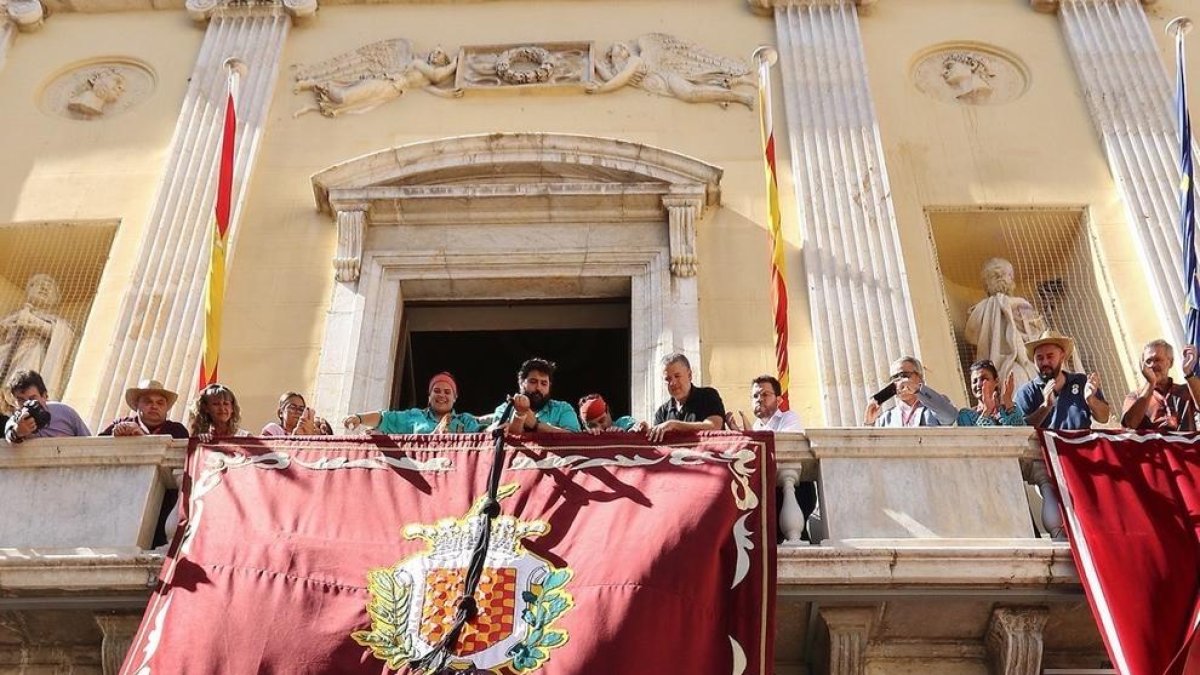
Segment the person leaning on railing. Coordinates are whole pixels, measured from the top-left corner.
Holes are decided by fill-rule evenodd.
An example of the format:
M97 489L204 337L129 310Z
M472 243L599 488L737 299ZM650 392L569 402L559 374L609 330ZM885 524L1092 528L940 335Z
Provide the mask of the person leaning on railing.
M970 365L971 391L977 402L975 408L965 408L958 411L957 420L958 426L1025 426L1025 419L1023 414L1014 402L1015 374L1011 371L1005 379L1003 386L998 389L999 375L993 362L989 360L979 360Z
M221 384L213 383L204 388L193 403L190 415L189 429L192 436L198 438L203 442L209 442L215 438L242 437L251 436L250 431L240 428L241 412L236 396L230 389Z
M637 432L646 432L650 441L658 443L669 431L718 431L725 428L726 409L719 393L715 388L695 385L689 361L683 353L673 353L663 358L663 378L668 390L669 398L655 412L653 427L641 421L630 430Z
M1192 345L1184 346L1182 370L1185 376L1185 383L1176 383L1172 379L1169 372L1174 362L1173 346L1163 339L1157 339L1145 344L1140 369L1145 382L1125 397L1123 407L1122 426L1132 429L1162 431L1197 431L1197 408L1196 401L1200 399L1200 378L1193 374L1197 363L1197 348Z
M868 404L864 416L864 425L880 427L950 426L958 417L958 408L944 395L934 390L924 383L922 365L916 357L904 356L893 362L890 367L890 384L874 395ZM896 406L882 411L882 404L893 397L897 399Z
M608 404L600 394L594 393L587 395L580 399L578 406L580 419L589 433L598 434L607 431L630 431L638 422L631 416L624 416L614 419L611 414Z
M428 386L428 407L394 411L381 411L354 413L344 419L343 424L348 430L364 426L384 434L417 434L472 433L481 431L483 425L471 414L455 412L454 408L458 397L458 386L449 372L441 372L432 377Z
M575 409L568 403L550 398L554 374L557 368L555 363L535 356L522 363L518 372L518 392L511 397L513 404L513 414L505 429L507 433L517 434L524 432L578 432L582 430ZM507 401L497 406L492 416L494 425L500 420L508 405Z
M18 405L11 419L5 419L4 435L9 442L18 443L28 438L41 437L91 436L91 431L76 411L64 403L48 400L48 392L43 379L38 372L29 370L16 370L7 382L8 390Z
M277 412L278 422L272 422L265 425L260 434L264 436L317 435L332 435L332 430L324 419L317 417L314 409L307 407L305 400L299 393L290 391L285 393L280 397Z
M165 389L159 381L151 379L140 380L136 387L131 387L125 391L125 401L133 411L131 415L116 420L98 435L103 436L123 437L153 435L167 435L179 439L189 439L189 430L180 423L166 418L167 414L178 398L177 393Z

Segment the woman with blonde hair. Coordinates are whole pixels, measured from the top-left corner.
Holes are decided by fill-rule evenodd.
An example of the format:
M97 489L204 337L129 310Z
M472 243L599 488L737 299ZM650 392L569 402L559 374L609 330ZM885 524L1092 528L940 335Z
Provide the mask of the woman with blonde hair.
M213 383L204 388L191 406L189 428L191 436L198 438L204 443L216 438L249 436L250 432L239 427L241 416L240 406L232 390L222 384Z

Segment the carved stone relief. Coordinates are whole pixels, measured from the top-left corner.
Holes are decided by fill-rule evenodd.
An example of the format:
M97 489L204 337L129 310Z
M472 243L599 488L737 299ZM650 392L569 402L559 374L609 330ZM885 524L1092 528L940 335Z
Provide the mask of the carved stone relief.
M416 51L411 41L401 38L377 41L317 63L293 65L294 93L312 91L316 101L294 112L295 117L314 111L328 117L366 112L417 88L448 99L462 96L465 91L481 90L500 91L528 88L575 87L590 93L605 93L629 86L692 103L738 103L753 109L757 79L747 62L718 55L702 47L665 33L650 33L626 42L615 43L597 58L592 42L553 42L464 46L453 59L440 45L423 54Z
M39 104L43 111L76 120L97 120L110 118L120 114L139 104L153 92L156 82L155 76L148 65L131 59L109 59L74 65L56 76L42 89Z
M456 86L463 90L492 90L516 87L582 87L591 82L592 64L592 42L549 42L517 45L464 46L460 52Z
M994 47L973 43L954 43L931 48L916 56L910 76L917 88L926 94L939 100L967 105L990 105L1007 103L1021 96L1027 88L1029 79L1028 70L1016 56Z

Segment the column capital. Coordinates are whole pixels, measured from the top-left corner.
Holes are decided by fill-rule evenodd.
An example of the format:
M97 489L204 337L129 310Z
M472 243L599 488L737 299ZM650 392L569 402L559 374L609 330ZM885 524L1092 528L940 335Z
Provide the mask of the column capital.
M873 628L882 609L881 605L849 607L820 607L818 612L829 632L828 661L828 672L832 675L866 675L866 654Z
M986 637L987 650L995 672L999 675L1036 675L1040 673L1043 653L1043 632L1049 613L1045 607L999 607L994 609Z
M1030 0L1030 6L1035 10L1039 12L1053 14L1058 12L1063 0ZM1156 4L1157 0L1140 0L1141 4L1146 5ZM1065 0L1068 2L1072 2L1076 0ZM1107 0L1114 3L1117 0Z
M0 23L8 21L15 25L20 32L32 32L38 30L42 25L46 15L45 8L40 0L0 0Z
M698 259L696 253L696 221L703 210L703 198L696 196L683 196L670 195L662 197L662 203L668 214L670 258L670 270L675 277L693 277L697 274Z
M197 23L205 23L215 16L224 15L242 16L271 15L282 12L296 20L307 19L315 15L318 8L318 0L186 0L186 8L190 17Z
M874 4L877 0L747 0L748 5L754 13L766 16L773 15L776 8L820 6L852 5L864 8Z

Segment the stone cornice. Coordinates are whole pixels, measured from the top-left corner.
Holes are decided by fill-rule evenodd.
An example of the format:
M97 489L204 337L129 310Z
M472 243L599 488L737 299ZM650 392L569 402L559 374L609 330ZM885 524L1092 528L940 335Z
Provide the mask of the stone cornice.
M285 13L295 19L306 19L315 15L318 5L316 0L187 0L186 8L193 21L204 22L213 17L224 14L247 15Z
M1061 0L1030 0L1030 4L1033 9L1039 12L1054 14L1059 10L1061 4ZM1158 0L1140 0L1142 5L1150 5L1155 4Z
M773 15L776 8L816 6L814 5L841 5L852 4L864 8L874 4L877 0L747 0L750 9L757 14L766 16Z

